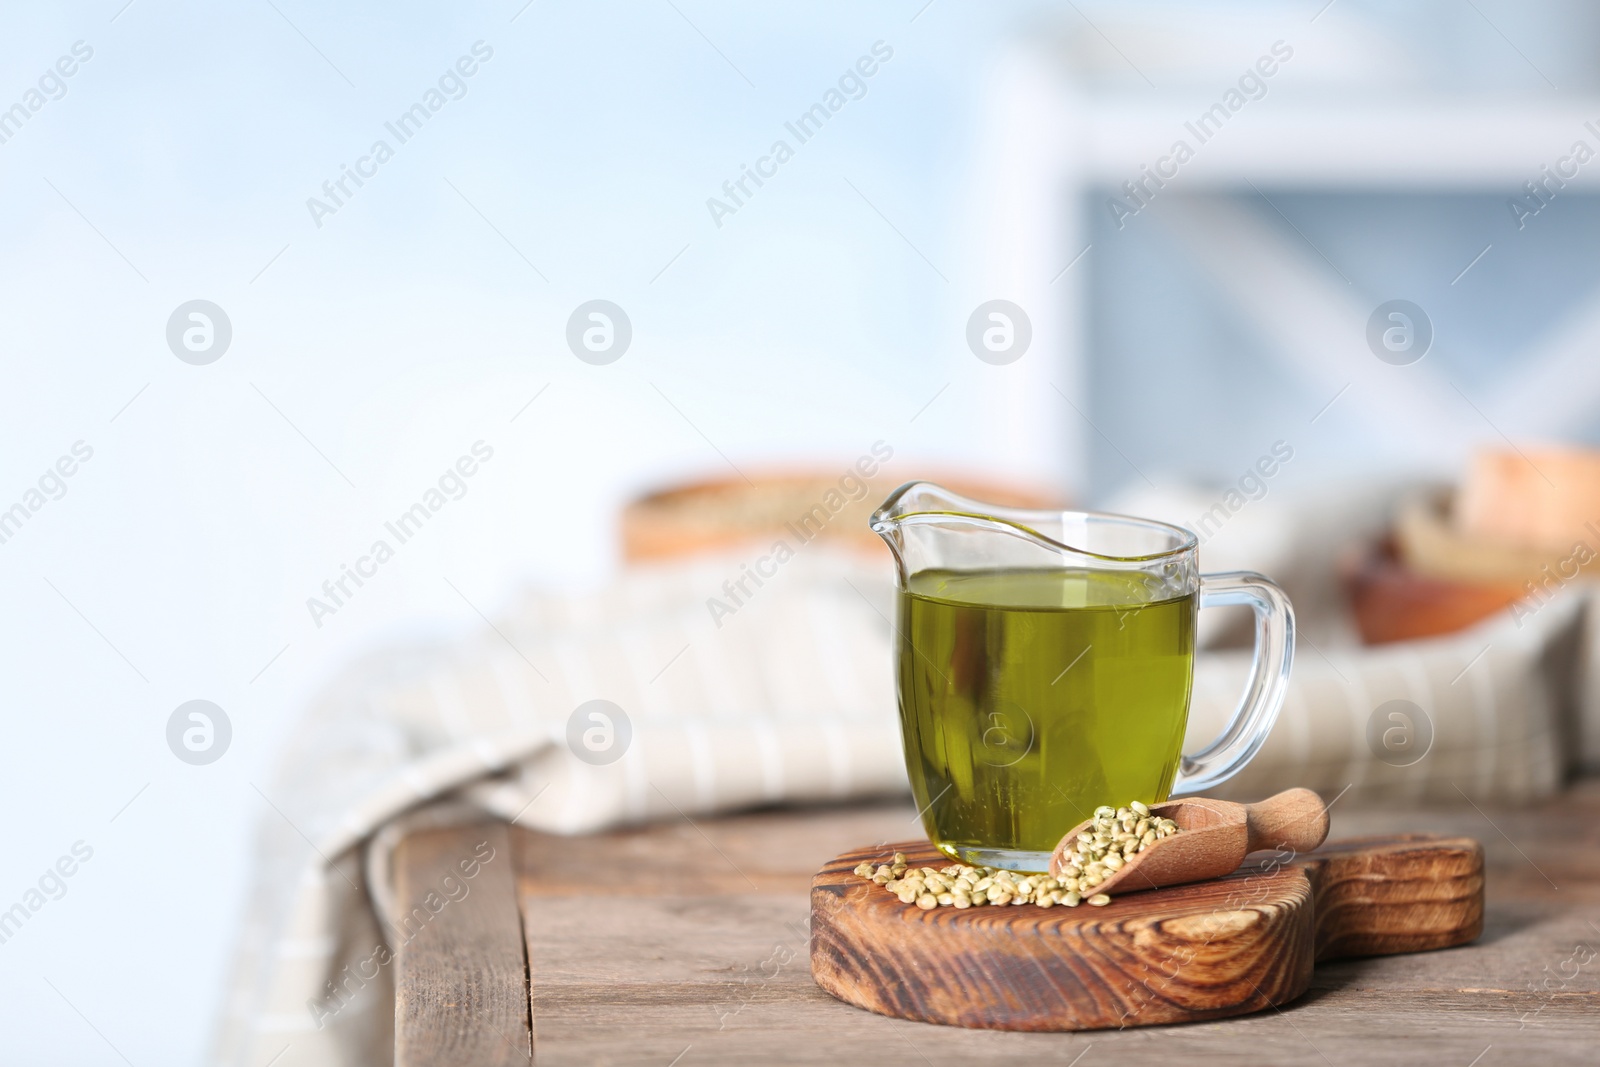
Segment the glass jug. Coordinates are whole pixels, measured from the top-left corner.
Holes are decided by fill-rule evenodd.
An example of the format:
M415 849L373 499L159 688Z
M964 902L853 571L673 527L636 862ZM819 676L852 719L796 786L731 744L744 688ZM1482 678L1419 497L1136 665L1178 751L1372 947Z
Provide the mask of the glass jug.
M1294 646L1293 610L1278 585L1255 572L1200 574L1196 536L1181 527L1150 520L1094 512L1026 510L981 504L922 481L896 489L870 521L894 554L898 581L895 667L904 749L914 797L929 837L946 855L969 864L1042 872L1061 835L1102 806L1165 802L1171 792L1203 792L1238 772L1262 746L1284 701ZM1197 610L1210 605L1249 605L1256 615L1254 657L1246 692L1222 734L1194 755L1181 752L1191 696Z

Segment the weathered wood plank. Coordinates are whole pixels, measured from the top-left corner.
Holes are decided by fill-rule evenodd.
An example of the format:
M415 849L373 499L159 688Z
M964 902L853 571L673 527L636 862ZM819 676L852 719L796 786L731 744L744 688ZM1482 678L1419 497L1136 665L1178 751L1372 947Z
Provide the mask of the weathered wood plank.
M915 836L915 812L898 805L748 815L571 839L518 833L518 866L542 1065L609 1063L688 1067L716 1063L837 1064L870 1055L933 1067L1003 1062L1020 1056L1067 1064L1092 1045L1084 1064L1111 1056L1121 1065L1216 1067L1292 1062L1473 1063L1592 1064L1600 1023L1600 970L1600 905L1600 783L1586 782L1555 804L1517 810L1459 807L1377 811L1333 808L1334 836L1419 832L1471 836L1485 845L1487 897L1484 934L1475 944L1426 954L1320 963L1306 995L1284 1009L1220 1022L1075 1034L1005 1033L893 1020L844 1005L816 988L807 964L809 879L829 858L849 848ZM597 883L595 870L614 872Z
M1219 1023L1077 1034L1033 1034L979 1031L893 1020L846 1006L816 988L806 965L805 895L766 895L724 899L636 899L621 907L601 898L538 898L539 929L531 929L541 1064L667 1064L692 1045L680 1065L754 1063L834 1064L855 1061L868 1052L912 1064L998 1063L1014 1056L1065 1064L1090 1044L1119 1063L1170 1067L1174 1057L1196 1064L1270 1064L1320 1062L1319 1050L1335 1063L1470 1063L1488 1044L1520 1054L1478 1065L1523 1062L1592 1064L1600 997L1591 966L1565 989L1543 998L1528 988L1546 961L1553 969L1570 954L1582 922L1524 930L1516 943L1477 944L1421 956L1348 961L1318 966L1308 995L1284 1009Z
M419 832L399 844L394 861L397 899L411 920L401 919L406 935L396 940L396 1067L510 1067L534 1062L525 942L516 899L514 857L507 827L498 823Z

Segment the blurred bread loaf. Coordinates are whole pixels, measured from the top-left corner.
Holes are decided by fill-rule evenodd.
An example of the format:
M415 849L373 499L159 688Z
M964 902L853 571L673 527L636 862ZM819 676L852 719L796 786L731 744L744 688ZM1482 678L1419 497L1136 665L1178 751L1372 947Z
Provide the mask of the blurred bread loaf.
M1458 530L1470 539L1547 554L1569 552L1578 541L1587 539L1598 550L1600 535L1600 451L1570 447L1552 447L1520 451L1490 450L1479 452L1472 460L1457 501L1454 517Z
M1600 575L1600 451L1574 447L1486 450L1472 458L1460 489L1422 491L1400 502L1390 542L1366 552L1349 570L1351 600L1358 626L1367 644L1447 634L1524 601L1535 607L1573 581Z
M628 562L652 561L726 549L742 544L786 539L792 547L815 540L876 553L882 545L867 525L870 515L897 486L921 476L975 500L1012 506L1044 508L1064 506L1064 500L1043 488L982 478L904 469L890 476L875 463L858 464L827 468L750 472L749 481L737 476L688 482L651 492L627 504L621 519L622 554Z
M1399 555L1406 567L1417 575L1444 581L1518 584L1536 575L1552 556L1546 551L1489 539L1464 532L1457 516L1460 492L1436 491L1413 494L1399 504L1395 519L1394 536Z

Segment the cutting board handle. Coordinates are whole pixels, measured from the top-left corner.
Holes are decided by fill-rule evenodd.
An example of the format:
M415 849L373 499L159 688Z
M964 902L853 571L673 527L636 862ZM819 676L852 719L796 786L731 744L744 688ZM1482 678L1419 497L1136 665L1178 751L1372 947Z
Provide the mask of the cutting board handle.
M1245 805L1248 840L1247 851L1290 849L1300 855L1321 846L1329 831L1329 818L1326 806L1318 794L1306 788L1292 788L1259 802Z

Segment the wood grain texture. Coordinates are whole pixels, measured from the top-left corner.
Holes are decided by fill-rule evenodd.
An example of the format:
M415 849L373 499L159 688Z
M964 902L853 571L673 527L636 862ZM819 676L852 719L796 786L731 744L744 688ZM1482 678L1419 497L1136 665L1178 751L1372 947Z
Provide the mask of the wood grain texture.
M811 966L818 985L843 1001L892 1017L976 1028L1034 1031L1085 1030L1199 1021L1247 1013L1298 998L1309 986L1314 962L1323 956L1404 952L1464 943L1482 933L1483 855L1475 840L1413 837L1368 839L1297 858L1288 850L1217 880L1123 895L1104 908L1041 908L1029 905L922 911L852 872L861 861L881 862L898 849L913 866L943 866L950 862L925 841L853 850L826 864L812 883Z
M1426 951L1470 942L1482 935L1485 909L1484 848L1471 838L1396 835L1335 841L1296 862L1310 877L1314 892L1317 961Z
M681 821L570 838L513 830L541 1067L623 1065L692 1067L781 1063L830 1067L872 1056L931 1067L985 1064L1114 1062L1120 1067L1275 1067L1289 1062L1406 1066L1429 1063L1493 1067L1531 1061L1543 1067L1592 1067L1600 996L1600 959L1578 966L1600 942L1600 781L1590 780L1550 802L1521 808L1455 806L1356 808L1347 797L1331 811L1335 837L1417 831L1480 838L1485 848L1487 905L1482 938L1462 947L1418 954L1326 960L1315 967L1307 993L1278 1010L1191 1025L1082 1032L1016 1032L959 1028L899 1020L856 1009L826 994L813 982L806 956L810 882L818 867L855 843L905 839L920 826L915 809L904 803L863 804ZM597 867L628 870L630 877L597 884L586 874Z
M507 827L497 823L419 832L406 837L396 849L394 864L397 898L405 914L416 914L417 920L397 947L395 969L396 1001L396 1067L510 1067L534 1062L525 944L514 886L515 863Z

